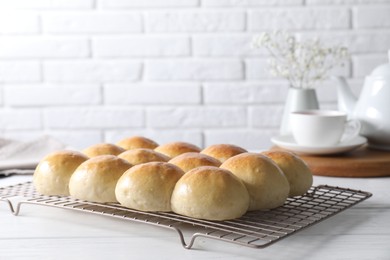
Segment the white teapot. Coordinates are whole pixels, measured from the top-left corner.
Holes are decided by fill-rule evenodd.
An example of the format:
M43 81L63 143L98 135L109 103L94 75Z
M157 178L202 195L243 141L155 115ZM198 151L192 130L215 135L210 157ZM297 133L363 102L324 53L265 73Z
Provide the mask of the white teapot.
M365 77L364 85L359 98L357 99L352 92L344 78L340 77L336 77L339 83L337 91L338 95L338 105L340 110L347 112L350 118L354 118L359 120L362 126L360 134L367 138L370 147L379 149L390 150L390 49L388 53L389 59L389 63L381 65L374 69L371 74Z

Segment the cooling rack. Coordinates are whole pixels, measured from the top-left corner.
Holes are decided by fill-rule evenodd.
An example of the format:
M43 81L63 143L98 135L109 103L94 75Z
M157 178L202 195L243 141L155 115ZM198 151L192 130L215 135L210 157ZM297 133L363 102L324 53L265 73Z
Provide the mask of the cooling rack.
M305 195L289 198L283 206L267 211L252 211L237 219L225 221L211 221L195 219L168 212L143 212L123 207L115 203L96 203L78 200L70 197L44 196L37 194L31 182L28 182L6 187L0 189L0 201L6 202L14 215L18 215L23 204L30 204L60 208L102 215L107 217L124 219L130 221L144 223L174 230L178 233L181 244L188 249L193 247L196 238L201 237L210 238L254 248L264 248L303 229L313 225L338 213L372 196L369 192L325 185L313 186Z

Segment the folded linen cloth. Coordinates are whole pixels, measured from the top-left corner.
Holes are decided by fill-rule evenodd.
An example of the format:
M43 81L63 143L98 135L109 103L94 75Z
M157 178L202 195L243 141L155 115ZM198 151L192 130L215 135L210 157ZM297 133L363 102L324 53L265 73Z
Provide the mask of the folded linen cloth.
M16 141L18 140L6 139L0 138L0 170L5 171L15 170L19 170L17 174L31 174L31 171L21 170L22 169L34 169L37 165L41 159L49 153L59 150L66 149L67 146L52 137L48 136L44 136L32 141L26 142Z

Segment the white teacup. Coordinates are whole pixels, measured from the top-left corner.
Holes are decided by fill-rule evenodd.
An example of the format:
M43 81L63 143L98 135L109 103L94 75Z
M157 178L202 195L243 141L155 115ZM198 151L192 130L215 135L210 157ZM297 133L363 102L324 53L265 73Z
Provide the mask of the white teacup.
M359 133L361 126L359 120L347 120L347 114L343 112L334 110L307 110L303 111L298 111L290 113L290 120L293 137L298 144L303 146L318 147L324 147L337 145L341 142L346 142L359 135Z

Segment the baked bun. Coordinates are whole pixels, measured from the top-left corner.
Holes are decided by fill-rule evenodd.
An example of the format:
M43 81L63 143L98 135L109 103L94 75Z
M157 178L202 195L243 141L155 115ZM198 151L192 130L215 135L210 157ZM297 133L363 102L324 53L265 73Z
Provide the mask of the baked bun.
M281 169L284 173L290 185L290 189L289 196L291 197L305 194L313 184L313 176L311 171L304 161L300 158L292 153L284 151L267 151L262 153L273 160Z
M115 187L118 180L126 170L133 166L126 161L113 155L100 155L92 158L82 163L74 172L69 181L69 191L71 196L77 199L103 203L110 202L116 202L115 191Z
M221 166L221 168L226 169L230 171L243 181L249 193L251 199L250 202L249 210L263 210L275 208L284 204L289 194L289 184L287 178L279 167L270 159L264 155L252 153L243 153L226 160Z
M181 154L189 152L200 152L200 148L192 144L184 142L173 142L158 146L155 150L156 151L166 155L170 157L171 158L173 158Z
M103 155L118 155L126 150L114 144L108 143L100 143L91 146L83 150L82 153L83 153L89 157L91 158L96 156Z
M133 136L131 137L125 138L116 143L116 145L117 145L125 149L125 150L129 150L138 148L142 148L153 149L157 147L159 145L154 141L145 137L139 136Z
M192 169L197 167L204 166L213 166L218 167L222 164L218 160L214 158L200 153L191 152L187 153L184 153L175 157L168 162L177 166L183 170L185 172L187 172Z
M212 157L217 159L222 163L231 157L232 157L239 154L247 152L247 150L237 146L229 144L217 144L209 146L200 152L203 154L205 154Z
M238 218L245 214L249 205L249 195L247 190L241 181L229 171L217 167L209 166L204 166L195 168L184 174L182 178L178 181L172 194L171 204L173 212L183 215L195 218L211 220L225 220Z
M181 169L172 164L161 162L150 162L144 164L136 165L124 173L117 183L115 191L116 197L120 204L126 207L144 211L162 211L164 212L171 211L171 195L177 181L181 178L184 173Z
M33 179L33 183L38 193L45 195L50 195L69 196L69 180L71 176L77 167L82 163L88 159L88 157L78 152L65 150L51 153L44 157L39 163L36 168L34 172Z
M123 159L127 161L133 165L136 165L149 162L165 162L169 161L169 157L165 155L150 149L140 148L135 148L137 149L128 150L118 155L118 157Z

